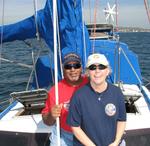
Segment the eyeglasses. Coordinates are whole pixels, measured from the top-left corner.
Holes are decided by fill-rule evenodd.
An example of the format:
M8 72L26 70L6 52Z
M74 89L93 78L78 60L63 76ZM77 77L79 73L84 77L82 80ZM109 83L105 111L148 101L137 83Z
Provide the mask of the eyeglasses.
M73 69L71 68L77 69L81 68L81 64L79 63L76 63L72 64L68 64L64 65L64 69L68 69L67 70Z
M94 65L91 65L87 68L90 70L96 70L98 67L99 70L103 70L107 68L108 67L101 64L97 65L92 64Z

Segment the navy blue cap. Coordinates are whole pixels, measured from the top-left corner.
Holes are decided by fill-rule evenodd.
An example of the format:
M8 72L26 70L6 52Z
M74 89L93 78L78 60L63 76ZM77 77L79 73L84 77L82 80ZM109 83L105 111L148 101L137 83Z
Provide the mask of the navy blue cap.
M81 63L81 59L80 56L75 53L69 53L65 55L63 59L63 65L68 64L70 62L77 62Z

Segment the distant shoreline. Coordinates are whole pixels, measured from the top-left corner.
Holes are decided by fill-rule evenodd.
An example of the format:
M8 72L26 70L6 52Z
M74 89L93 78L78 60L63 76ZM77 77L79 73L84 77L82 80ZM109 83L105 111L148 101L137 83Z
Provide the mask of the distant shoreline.
M118 30L120 32L150 32L150 29L141 28L137 27L119 27Z

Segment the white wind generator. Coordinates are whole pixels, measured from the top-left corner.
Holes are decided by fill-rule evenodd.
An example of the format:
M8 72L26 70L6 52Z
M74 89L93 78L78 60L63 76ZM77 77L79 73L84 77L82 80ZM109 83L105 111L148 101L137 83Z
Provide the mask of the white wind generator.
M115 15L119 14L116 12L116 5L115 3L111 9L109 2L107 3L108 9L105 8L103 11L105 13L105 17L106 23L112 24L111 23L111 22L114 23L115 19L114 20L114 15Z

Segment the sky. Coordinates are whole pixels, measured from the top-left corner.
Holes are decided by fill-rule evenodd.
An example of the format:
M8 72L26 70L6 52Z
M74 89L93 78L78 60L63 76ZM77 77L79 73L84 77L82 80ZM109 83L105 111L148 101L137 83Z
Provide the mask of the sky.
M119 26L132 27L136 27L149 28L150 30L150 23L149 23L146 11L144 4L144 0L117 0L118 2L118 24ZM34 9L33 0L4 0L0 0L0 25L2 25L3 7L2 8L3 3L2 2L4 1L4 24L13 23L21 20L34 14ZM97 4L96 5L97 7L96 22L105 23L106 23L105 16L104 12L102 11L106 8L107 10L107 2L111 3L110 4L110 7L113 7L115 0L97 0ZM89 0L84 0L84 6L85 10L84 13L85 21L88 22L93 22L93 9L95 2L95 0L91 0L90 5L89 4ZM46 0L37 0L37 5L39 10L40 9L44 7L45 3ZM90 7L92 9L89 11Z

